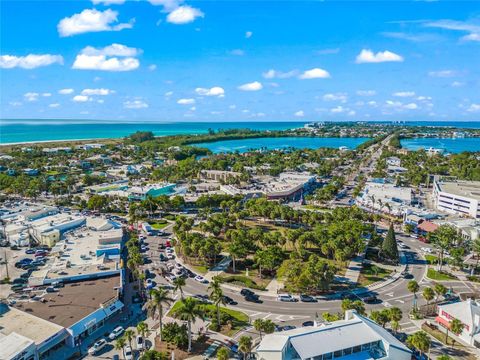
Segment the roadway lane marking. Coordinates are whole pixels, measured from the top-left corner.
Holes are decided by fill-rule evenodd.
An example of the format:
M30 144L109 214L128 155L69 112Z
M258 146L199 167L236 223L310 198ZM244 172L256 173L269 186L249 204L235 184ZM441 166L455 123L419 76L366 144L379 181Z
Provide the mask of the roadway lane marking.
M394 301L401 303L402 304L406 303L405 302L405 301L400 299L398 299Z
M391 297L395 296L394 295L394 292L389 292L391 293L387 293L384 295Z
M383 301L383 305L386 307L391 307L392 306L389 302L385 301L384 303Z

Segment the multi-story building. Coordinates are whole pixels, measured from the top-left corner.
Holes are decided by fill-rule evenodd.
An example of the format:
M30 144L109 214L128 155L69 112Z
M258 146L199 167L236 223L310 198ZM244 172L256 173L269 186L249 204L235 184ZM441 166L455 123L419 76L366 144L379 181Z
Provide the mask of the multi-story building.
M480 218L480 181L470 181L452 180L442 179L438 177L434 178L433 192L433 198L435 206L439 210L454 214L458 214L467 217L475 218Z
M411 351L390 333L371 320L358 314L355 310L350 310L345 313L345 319L311 327L305 327L288 331L274 333L265 336L256 349L257 359L262 360L308 360L313 359L322 360L345 359L368 359L391 360L411 360Z

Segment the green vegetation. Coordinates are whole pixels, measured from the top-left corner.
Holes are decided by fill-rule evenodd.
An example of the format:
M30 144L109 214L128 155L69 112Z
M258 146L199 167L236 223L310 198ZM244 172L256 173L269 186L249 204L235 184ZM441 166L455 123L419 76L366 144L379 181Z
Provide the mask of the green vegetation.
M381 281L391 275L392 271L378 266L376 265L364 264L360 273L359 280L359 285L366 286L376 282Z
M382 244L382 247L381 252L382 256L391 261L395 263L399 263L399 259L398 248L395 236L395 232L393 226L393 224L390 224L390 226L386 236Z
M168 226L168 222L164 221L162 222L158 222L150 223L151 227L156 230L161 230Z
M441 281L456 280L458 279L453 275L445 272L441 272L436 270L432 268L428 268L427 273L427 277L433 280Z

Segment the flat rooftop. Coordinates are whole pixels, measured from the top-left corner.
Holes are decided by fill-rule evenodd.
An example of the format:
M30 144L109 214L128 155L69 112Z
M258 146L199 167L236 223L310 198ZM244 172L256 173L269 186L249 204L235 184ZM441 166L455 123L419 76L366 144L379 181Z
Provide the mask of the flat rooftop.
M53 293L43 293L43 301L26 300L24 301L18 300L13 306L18 309L35 316L63 327L69 327L90 314L100 308L100 305L117 296L117 292L116 288L120 286L120 276L113 276L111 277L68 284L57 292Z
M459 181L442 181L436 182L442 192L445 192L456 195L471 198L480 201L480 181L463 181L457 180Z
M33 341L38 345L50 337L56 334L63 329L63 327L27 312L21 311L13 307L9 307L4 304L0 304L0 334L7 336L13 333L21 335Z

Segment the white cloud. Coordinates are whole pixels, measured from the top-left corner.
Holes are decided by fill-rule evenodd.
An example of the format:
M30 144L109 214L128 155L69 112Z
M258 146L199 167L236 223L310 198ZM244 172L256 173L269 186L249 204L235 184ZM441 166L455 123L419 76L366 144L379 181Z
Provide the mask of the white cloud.
M26 56L0 55L0 68L7 69L19 67L25 69L32 69L40 67L46 66L57 63L63 65L63 57L59 55L43 54L30 54Z
M59 94L64 95L72 94L74 91L74 89L70 88L63 88L65 89L60 89L58 92Z
M287 72L283 72L272 69L271 69L266 72L262 73L262 76L267 79L272 79L276 78L280 79L293 77L297 75L298 74L298 70L292 70Z
M138 59L134 57L143 52L139 49L129 47L119 44L113 44L103 48L96 48L89 46L85 47L77 56L72 67L73 69L90 70L115 71L129 71L137 69L139 67L140 63Z
M362 49L360 53L356 58L356 63L371 63L394 62L403 62L405 58L395 53L391 52L387 50L382 52L373 53L373 51L366 49Z
M416 99L419 101L428 101L432 100L432 97L428 96L418 96Z
M40 94L35 92L28 92L24 94L24 97L27 102L28 101L32 102L33 101L37 101Z
M326 78L330 78L330 76L329 72L323 69L319 68L312 68L314 69L307 70L302 73L299 77L301 79L307 79Z
M157 65L153 64L152 64L148 66L148 69L151 71L155 71L157 69Z
M130 100L126 101L123 103L123 107L129 109L139 109L148 108L149 106L145 101L137 99L138 100Z
M195 104L195 99L191 98L182 98L177 101L177 104L184 105L190 105Z
M182 2L183 4L183 0L148 0L152 5L157 6L163 6L163 10L166 12L170 12L174 10L179 7Z
M465 83L463 82L456 81L452 82L451 86L454 87L461 87L465 85Z
M413 110L418 109L418 105L415 103L411 103L404 105L405 110L406 109Z
M22 103L18 101L13 101L9 102L9 105L12 106L17 107L22 105Z
M104 99L99 99L98 98L97 103L102 104L104 103Z
M245 55L245 51L241 49L235 49L228 52L232 55L238 56L242 56Z
M75 102L84 102L91 101L91 98L89 96L83 95L77 95L72 98L72 100Z
M208 88L196 88L195 91L198 95L205 96L213 96L224 97L225 92L223 88L222 87L214 86L216 87Z
M375 107L379 106L378 105L376 101L369 101L367 104L370 106Z
M400 97L411 97L415 96L415 92L411 91L399 91L401 92L396 92L392 94L393 96Z
M305 115L303 110L300 110L296 112L295 111L294 116L299 117L304 117Z
M165 97L169 97L173 95L174 92L173 91L169 91L164 94Z
M98 88L96 89L85 89L81 91L81 95L85 95L89 96L94 95L104 96L109 95L115 92L116 91L108 89L102 88Z
M348 109L342 106L338 106L333 108L332 109L331 107L330 112L335 113L342 113L348 111Z
M432 77L446 78L453 77L458 75L458 72L454 70L441 70L437 71L431 71L427 74Z
M343 93L331 93L323 95L322 99L325 101L339 101L343 103L345 103L346 102L348 98L347 94Z
M252 37L253 33L252 31L246 31L245 35L245 39L246 38L248 39Z
M58 103L52 103L48 105L50 108L56 108L60 107L60 104Z
M480 112L480 104L471 104L467 109L468 112Z
M372 96L376 95L376 91L374 90L358 90L356 93L357 95L362 96Z
M467 21L461 21L445 19L443 20L433 21L425 23L424 26L429 27L438 28L455 31L465 32L468 34L461 37L461 40L466 41L480 41L480 25L477 21L476 23Z
M238 89L244 91L258 91L262 89L263 87L263 86L260 82L256 81L253 82L244 84L239 86Z
M178 7L167 15L167 22L175 24L185 24L193 22L198 17L204 18L204 13L198 9L192 7L185 5L187 6L182 6Z
M42 93L42 96L45 97L51 97L52 94L47 92L46 93Z
M124 3L125 3L126 0L92 0L92 3L95 5L102 4L106 6L111 5L120 5Z
M94 9L84 9L81 13L62 19L57 26L58 31L61 37L66 37L78 34L91 32L112 31L119 31L125 29L129 29L133 27L134 19L133 19L128 23L118 23L118 12L107 8L105 11L101 11Z
M234 105L229 105L229 109L233 110L237 108L237 106L233 104Z

